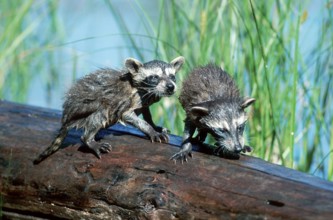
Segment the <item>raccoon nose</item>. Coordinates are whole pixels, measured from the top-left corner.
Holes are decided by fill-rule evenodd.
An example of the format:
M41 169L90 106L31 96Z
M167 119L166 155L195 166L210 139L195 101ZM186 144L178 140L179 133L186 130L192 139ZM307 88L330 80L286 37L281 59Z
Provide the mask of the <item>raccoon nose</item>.
M242 147L239 145L240 146L236 146L235 151L234 149L235 153L240 153L242 151Z
M173 92L175 87L173 83L167 83L166 86L168 92Z

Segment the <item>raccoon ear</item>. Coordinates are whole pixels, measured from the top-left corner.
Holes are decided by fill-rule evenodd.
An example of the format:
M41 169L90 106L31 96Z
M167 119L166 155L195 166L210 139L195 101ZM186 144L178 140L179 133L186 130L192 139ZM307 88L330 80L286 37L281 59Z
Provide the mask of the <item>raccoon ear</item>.
M139 70L143 65L141 62L133 58L127 58L125 61L125 66L131 74L134 74L138 72Z
M175 72L178 72L180 68L181 68L185 61L185 58L181 56L180 56L176 58L171 61L170 64L175 68Z
M241 104L240 107L243 109L245 109L256 101L255 100L254 98L245 98Z
M204 116L208 115L209 111L208 108L200 106L195 106L191 108L190 111L193 115L198 117L203 116Z

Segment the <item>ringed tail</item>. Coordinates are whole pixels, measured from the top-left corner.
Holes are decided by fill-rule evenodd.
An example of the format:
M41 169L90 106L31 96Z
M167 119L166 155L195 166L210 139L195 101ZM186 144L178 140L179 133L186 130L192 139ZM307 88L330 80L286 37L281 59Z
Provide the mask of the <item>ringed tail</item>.
M68 131L67 130L65 127L62 127L59 132L59 133L50 146L43 151L33 162L35 165L38 164L49 156L56 152L60 147L67 134Z

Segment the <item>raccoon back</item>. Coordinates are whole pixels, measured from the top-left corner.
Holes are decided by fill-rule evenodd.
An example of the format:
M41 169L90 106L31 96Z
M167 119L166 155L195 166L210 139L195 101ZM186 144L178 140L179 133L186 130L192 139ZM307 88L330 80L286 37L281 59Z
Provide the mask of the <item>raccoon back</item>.
M71 122L86 118L86 117L102 108L106 107L112 111L109 115L116 118L121 115L122 111L129 109L132 104L130 98L133 93L133 89L136 90L131 85L130 79L123 78L124 72L118 71L111 69L101 69L80 79L73 85L66 95L64 104L63 105L63 115L62 124L70 124Z
M212 101L219 99L238 99L240 95L239 91L234 81L231 76L224 71L219 67L212 64L208 64L208 65L196 68L188 75L187 79L183 82L179 100L185 110L190 106L194 104L198 104L203 102Z

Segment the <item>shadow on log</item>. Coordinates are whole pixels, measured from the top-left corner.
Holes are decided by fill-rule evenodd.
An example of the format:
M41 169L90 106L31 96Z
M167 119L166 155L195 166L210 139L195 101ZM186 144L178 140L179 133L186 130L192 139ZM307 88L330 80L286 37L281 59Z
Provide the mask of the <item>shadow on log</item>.
M194 158L186 164L175 164L168 158L179 149L180 137L172 136L170 144L151 143L136 129L117 125L100 133L103 137L102 141L110 141L114 150L108 154L104 154L100 160L89 152L85 152L81 146L79 131L71 131L63 144L63 148L38 165L33 165L32 161L41 151L51 143L60 126L61 112L2 101L0 105L0 212L4 219L23 219L31 217L54 219L222 219L226 218L247 219L328 219L333 216L333 183L296 171L268 163L260 159L243 155L237 160L229 160L199 152L192 153Z

